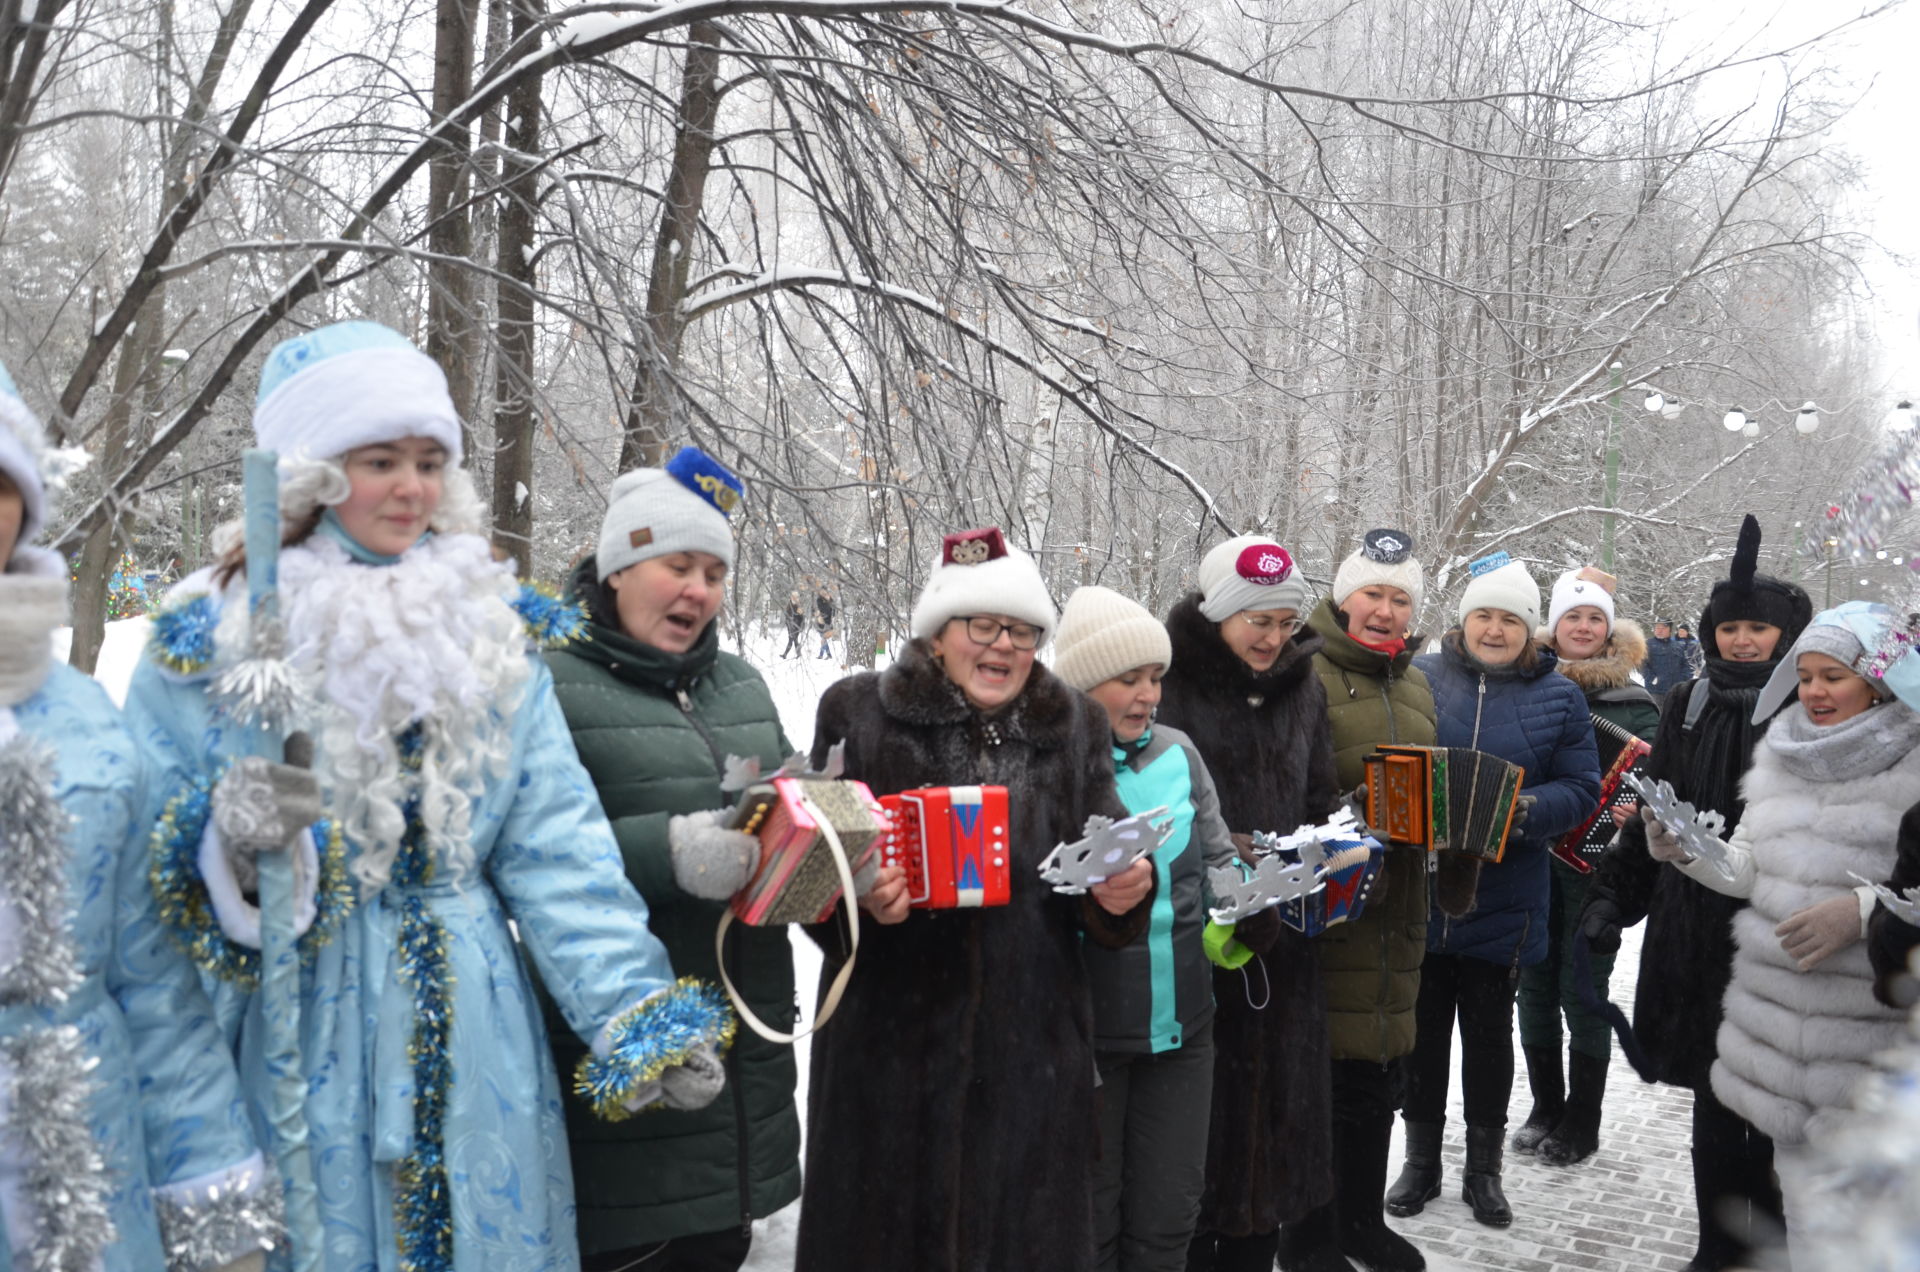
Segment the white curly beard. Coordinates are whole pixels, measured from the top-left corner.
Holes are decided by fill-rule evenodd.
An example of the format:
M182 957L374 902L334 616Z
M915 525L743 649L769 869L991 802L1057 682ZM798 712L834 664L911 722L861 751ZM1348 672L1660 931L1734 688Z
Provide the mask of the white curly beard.
M475 865L470 837L470 807L489 779L505 773L511 750L511 719L530 673L524 624L510 603L515 587L509 567L494 561L484 538L452 532L422 540L389 567L356 564L340 544L320 536L283 551L279 567L281 601L294 663L320 705L314 724L316 767L329 808L358 849L353 868L368 896L386 886L406 826L401 807L415 785L398 756L397 736L412 723L423 723L425 745L418 781L420 816L436 861L438 882L459 882Z

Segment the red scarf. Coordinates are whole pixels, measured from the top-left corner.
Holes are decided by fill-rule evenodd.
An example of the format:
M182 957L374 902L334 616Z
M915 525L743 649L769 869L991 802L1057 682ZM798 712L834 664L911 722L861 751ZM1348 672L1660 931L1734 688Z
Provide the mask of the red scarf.
M1408 647L1405 638L1396 638L1388 642L1377 644L1364 640L1358 637L1351 637L1355 642L1368 649L1385 654L1391 659L1396 657Z

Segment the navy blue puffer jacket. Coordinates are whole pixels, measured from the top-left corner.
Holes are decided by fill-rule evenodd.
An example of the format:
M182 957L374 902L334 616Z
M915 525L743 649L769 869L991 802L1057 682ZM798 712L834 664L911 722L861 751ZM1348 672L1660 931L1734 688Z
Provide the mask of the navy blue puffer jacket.
M1524 767L1523 793L1535 797L1531 812L1499 864L1483 864L1473 910L1461 918L1450 918L1436 905L1431 908L1427 944L1430 952L1463 955L1510 966L1540 963L1548 954L1549 846L1553 840L1582 823L1599 801L1600 777L1593 730L1584 693L1570 680L1554 674L1557 660L1551 650L1541 649L1538 664L1528 672L1512 664L1487 667L1463 652L1457 630L1444 637L1441 651L1414 659L1428 679L1437 708L1437 745L1476 748Z

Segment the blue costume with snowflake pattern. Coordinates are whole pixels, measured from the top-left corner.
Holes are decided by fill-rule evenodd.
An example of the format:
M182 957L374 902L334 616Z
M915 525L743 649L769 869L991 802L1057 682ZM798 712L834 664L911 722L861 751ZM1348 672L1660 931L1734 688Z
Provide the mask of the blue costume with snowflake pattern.
M529 652L530 672L513 710L505 771L489 776L471 809L472 872L449 878L427 846L414 800L406 805L407 828L388 881L369 897L341 872L356 846L323 830L319 916L303 941L301 1051L310 1086L306 1104L329 1272L452 1269L456 1272L565 1272L578 1266L570 1173L556 1077L521 955L530 956L573 1027L585 1037L618 1035L643 1000L667 990L641 1011L696 1020L688 1035L722 1033L711 998L688 985L677 987L663 947L648 933L645 904L625 880L612 834L575 752L544 665ZM156 648L133 677L127 713L179 796L171 808L155 870L164 905L203 963L227 976L220 989L257 1121L265 1087L259 999L248 987L248 951L231 949L196 892L190 852L223 751L223 723L207 683L220 664L218 598L190 595L159 618ZM671 1040L656 1045L644 1078L687 1049ZM418 745L400 734L401 759L418 770Z

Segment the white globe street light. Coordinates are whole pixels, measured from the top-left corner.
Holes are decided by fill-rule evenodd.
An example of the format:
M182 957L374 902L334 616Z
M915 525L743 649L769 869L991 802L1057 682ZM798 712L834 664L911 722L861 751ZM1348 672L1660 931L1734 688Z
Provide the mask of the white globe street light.
M1889 413L1887 420L1888 426L1892 431L1904 431L1913 427L1919 417L1917 416L1910 398L1902 398Z
M1723 418L1723 427L1730 432L1741 432L1749 422L1747 417L1740 407L1734 406L1727 411Z
M1818 431L1820 426L1818 413L1814 403L1809 401L1804 404L1798 413L1795 423L1796 430L1803 435L1810 435Z
M1650 413L1663 411L1666 404L1666 400L1663 394L1658 391L1649 391L1644 400L1644 409Z
M1741 429L1742 436L1750 439L1759 437L1761 432L1760 428L1757 421L1748 420Z

